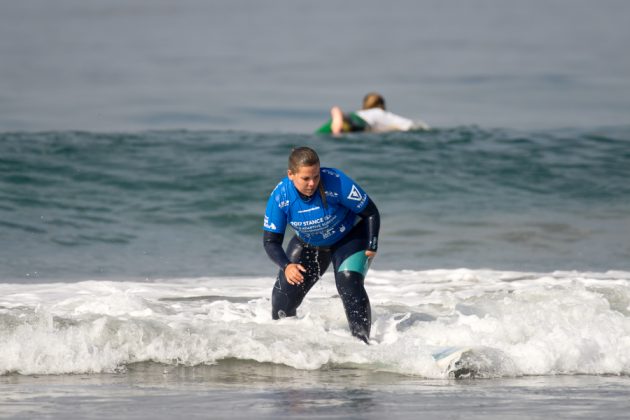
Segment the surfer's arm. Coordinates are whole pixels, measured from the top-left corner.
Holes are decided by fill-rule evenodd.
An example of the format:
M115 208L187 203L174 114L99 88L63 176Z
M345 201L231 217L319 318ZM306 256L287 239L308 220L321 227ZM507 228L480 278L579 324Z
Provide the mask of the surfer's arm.
M270 259L279 266L284 273L288 283L293 285L300 284L304 281L303 273L307 271L301 264L291 263L282 247L284 236L284 234L264 231L263 238L263 242L265 250Z
M388 113L390 121L390 126L398 130L405 131L412 129L414 125L414 121L408 118L392 113Z
M368 203L362 211L358 215L365 220L368 232L368 247L365 254L369 257L372 257L376 254L378 246L378 238L380 227L380 215L376 206L372 200L368 198Z
M284 271L290 261L282 247L283 240L284 238L284 234L264 231L263 238L263 242L264 248L267 254L271 260L275 263Z

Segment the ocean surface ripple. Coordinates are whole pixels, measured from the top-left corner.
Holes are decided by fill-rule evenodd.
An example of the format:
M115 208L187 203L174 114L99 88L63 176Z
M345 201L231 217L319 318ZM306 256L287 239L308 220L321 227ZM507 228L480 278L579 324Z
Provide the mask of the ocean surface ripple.
M0 238L2 242L0 279L16 281L198 277L207 275L266 274L274 271L260 247L261 221L266 199L274 185L286 172L286 157L293 145L311 145L319 151L323 165L340 167L364 187L379 206L383 219L379 269L488 268L532 271L630 269L630 182L630 128L617 127L588 130L568 129L533 132L465 126L414 133L394 133L386 135L354 134L341 138L300 134L280 134L222 131L165 131L126 133L58 132L0 133Z

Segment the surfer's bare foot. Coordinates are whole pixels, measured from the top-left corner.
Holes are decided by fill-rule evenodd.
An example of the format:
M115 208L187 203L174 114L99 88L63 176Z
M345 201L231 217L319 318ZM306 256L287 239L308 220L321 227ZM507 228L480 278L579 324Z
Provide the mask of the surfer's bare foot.
M343 114L342 109L337 106L331 107L331 130L333 134L338 134L342 132L343 128Z

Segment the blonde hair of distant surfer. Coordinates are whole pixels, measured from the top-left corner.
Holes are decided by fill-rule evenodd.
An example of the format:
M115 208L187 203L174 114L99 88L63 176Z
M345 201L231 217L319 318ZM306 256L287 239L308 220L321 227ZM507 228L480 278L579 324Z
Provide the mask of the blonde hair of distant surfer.
M385 110L385 100L380 94L373 92L366 94L363 100L363 105L362 109L367 110L367 109L378 108Z

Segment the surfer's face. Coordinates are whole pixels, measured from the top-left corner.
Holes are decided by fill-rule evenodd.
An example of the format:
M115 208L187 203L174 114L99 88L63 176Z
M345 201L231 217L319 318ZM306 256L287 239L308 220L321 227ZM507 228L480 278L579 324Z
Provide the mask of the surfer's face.
M298 171L295 173L288 169L288 176L298 191L302 194L308 196L312 196L316 191L318 187L320 179L320 165L317 164L312 166L305 166L299 167Z

